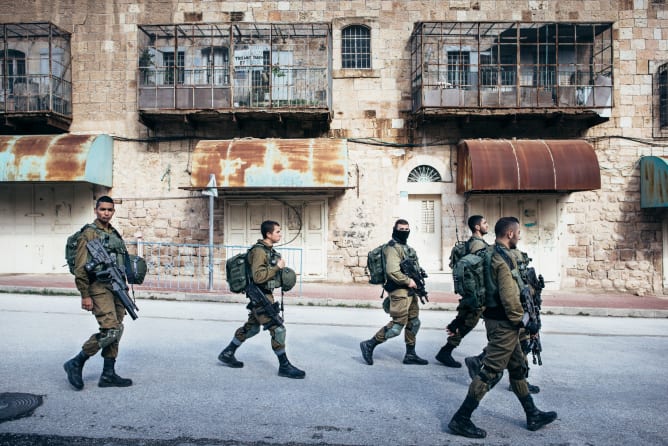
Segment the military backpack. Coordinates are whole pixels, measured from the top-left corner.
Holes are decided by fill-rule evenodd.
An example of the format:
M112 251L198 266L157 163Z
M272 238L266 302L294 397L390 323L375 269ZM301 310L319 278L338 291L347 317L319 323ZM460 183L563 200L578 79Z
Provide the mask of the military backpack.
M498 291L497 286L492 279L491 274L491 258L494 252L494 246L489 246L474 253L467 253L456 261L452 270L454 286L455 292L461 296L460 304L476 309L489 304L494 298Z
M248 255L251 250L256 247L261 247L267 252L270 257L270 263L273 263L275 258L281 257L278 253L272 249L271 250L261 243L257 243L246 251L235 255L226 260L226 278L230 291L234 293L244 293L249 282L250 268L248 264ZM266 288L271 289L277 288L282 286L281 274L278 277L269 281L265 285ZM286 287L285 291L292 288L293 282L292 286ZM295 275L295 283L296 281L296 273ZM290 281L286 279L287 283Z
M129 284L142 284L144 280L148 270L147 264L144 258L134 255L130 255L125 250L122 254L123 256L122 265L125 271L126 277ZM75 261L78 242L84 231L89 228L95 230L99 237L103 239L108 235L94 224L89 223L83 226L77 231L68 237L66 241L65 252L65 259L70 273L74 275ZM120 234L114 229L115 235L122 241Z

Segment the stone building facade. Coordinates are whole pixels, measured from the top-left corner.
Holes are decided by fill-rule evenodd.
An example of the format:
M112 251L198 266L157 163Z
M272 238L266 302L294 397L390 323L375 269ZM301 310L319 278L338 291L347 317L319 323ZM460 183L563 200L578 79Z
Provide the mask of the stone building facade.
M523 225L523 246L545 274L549 288L663 294L668 269L664 261L668 240L667 214L661 207L641 208L640 158L668 156L668 126L661 124L660 112L668 99L659 74L668 60L668 3L661 0L509 1L496 0L402 1L380 0L254 1L164 0L91 2L80 0L17 2L0 0L0 23L48 22L71 34L71 123L59 131L74 134L107 134L113 137L113 186L69 184L67 193L40 182L32 192L21 189L25 184L0 183L0 205L5 209L3 242L31 252L28 257L39 261L3 264L2 272L63 272L60 262L45 260L56 248L35 249L16 240L51 232L54 243L92 217L90 210L94 197L107 192L119 200L116 223L128 239L206 244L209 236L209 200L192 181L199 141L247 138L285 140L314 138L345 142L345 187L334 189L265 188L260 191L223 190L214 204L214 243L253 243L258 210L265 209L264 217L282 218L298 246L312 255L303 273L304 280L365 281L366 252L389 237L394 219L406 218L415 225L411 240L424 256L429 272L448 274L448 256L455 239L468 237L466 218L480 211L492 222L504 214L518 215ZM498 24L609 24L612 86L609 107L582 121L577 114L546 112L539 102L530 113L513 111L489 112L489 106L467 114L416 111L413 70L417 23ZM138 104L143 46L141 27L236 23L260 24L327 24L327 117L313 122L309 113L240 114L224 111L222 117L192 121L187 113L143 113ZM479 138L511 140L580 140L592 145L600 170L600 188L581 190L458 192L460 142ZM369 30L370 67L346 68L343 32L351 26ZM26 220L20 203L27 197L60 205L47 225ZM20 131L4 126L2 134L57 133L33 127ZM443 65L462 63L453 51ZM299 224L286 222L300 212ZM441 88L451 89L449 77Z

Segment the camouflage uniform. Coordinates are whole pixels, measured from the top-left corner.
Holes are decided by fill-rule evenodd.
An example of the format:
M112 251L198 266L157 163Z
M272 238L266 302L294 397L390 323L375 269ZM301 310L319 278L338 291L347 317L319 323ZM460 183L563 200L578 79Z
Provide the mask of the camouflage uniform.
M278 281L278 276L280 269L271 259L277 257L276 251L263 240L258 240L257 244L261 244L264 248L256 245L248 252L248 262L250 266L252 279L260 288L271 303L275 303L272 291ZM239 344L259 333L261 326L266 326L271 336L271 346L273 351L278 355L285 352L285 343L286 331L284 325L278 325L268 316L263 312L261 307L253 306L249 304L249 314L247 322L235 332L234 338L239 342Z
M473 438L484 438L487 432L478 428L471 422L471 415L487 392L496 385L503 375L504 369L508 369L512 389L524 409L527 419L527 428L533 431L555 420L557 416L556 412L543 412L537 409L530 394L526 380L526 359L519 342L522 317L524 312L520 300L520 287L510 271L518 269L516 258L507 248L497 244L491 260L492 278L498 287L498 293L493 306L489 302L483 314L488 342L480 371L473 379L469 387L466 398L448 425L453 433Z
M478 323L485 307L473 308L471 306L462 304L462 298L457 308L457 314L455 318L448 327L450 333L445 344L436 355L436 359L446 366L459 368L462 364L452 358L451 354L454 349L460 345L461 341L469 332L473 330ZM468 253L474 253L482 249L489 247L489 245L483 238L472 236L467 243Z
M97 320L99 327L99 332L94 334L83 344L82 349L87 356L94 356L100 349L102 358L115 359L118 354L119 344L123 328L123 321L125 314L125 309L121 301L113 294L110 283L100 282L92 278L85 269L85 264L91 259L87 249L87 242L99 238L103 239L103 243L112 258L115 258L118 265L124 272L124 255L127 251L123 241L117 231L110 224L107 229L96 219L94 223L96 229L88 227L84 231L78 242L75 260L75 284L82 297L91 297L93 304L93 313ZM106 344L108 338L113 338L112 343Z
M389 294L390 303L389 312L392 320L378 331L369 341L363 341L360 345L364 359L369 365L373 365L372 352L375 347L391 338L398 336L405 327L404 336L406 348L406 354L403 360L403 364L414 364L425 365L429 362L421 358L415 353L416 336L420 327L418 297L413 289L408 287L411 279L400 270L400 262L406 258L414 259L419 264L418 258L415 249L394 239L387 244L383 250L387 280L384 288Z

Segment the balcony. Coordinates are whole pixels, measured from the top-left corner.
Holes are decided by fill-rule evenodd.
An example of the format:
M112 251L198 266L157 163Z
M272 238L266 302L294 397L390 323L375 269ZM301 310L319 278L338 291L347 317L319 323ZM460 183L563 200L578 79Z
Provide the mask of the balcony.
M70 34L49 23L22 23L0 24L0 118L0 133L8 134L17 133L59 133L68 130L72 119L71 102L72 98Z
M610 116L613 92L612 23L568 23L420 22L415 25L411 38L411 73L412 111L414 115L433 118L458 116L473 117L502 117L510 115L541 117L556 115L570 119L586 120L594 124L605 121Z
M275 120L290 119L328 124L330 119L330 28L328 24L312 23L279 24L237 23L224 24L143 25L139 27L138 108L142 121L151 128L161 121L199 122L234 121L264 119Z

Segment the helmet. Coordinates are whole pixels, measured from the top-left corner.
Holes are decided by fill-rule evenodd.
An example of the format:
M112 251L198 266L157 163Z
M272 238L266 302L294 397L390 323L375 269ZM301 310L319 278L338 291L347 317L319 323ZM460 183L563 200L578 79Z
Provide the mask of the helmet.
M283 291L289 291L295 286L296 282L296 272L290 268L286 267L281 270L281 286Z

